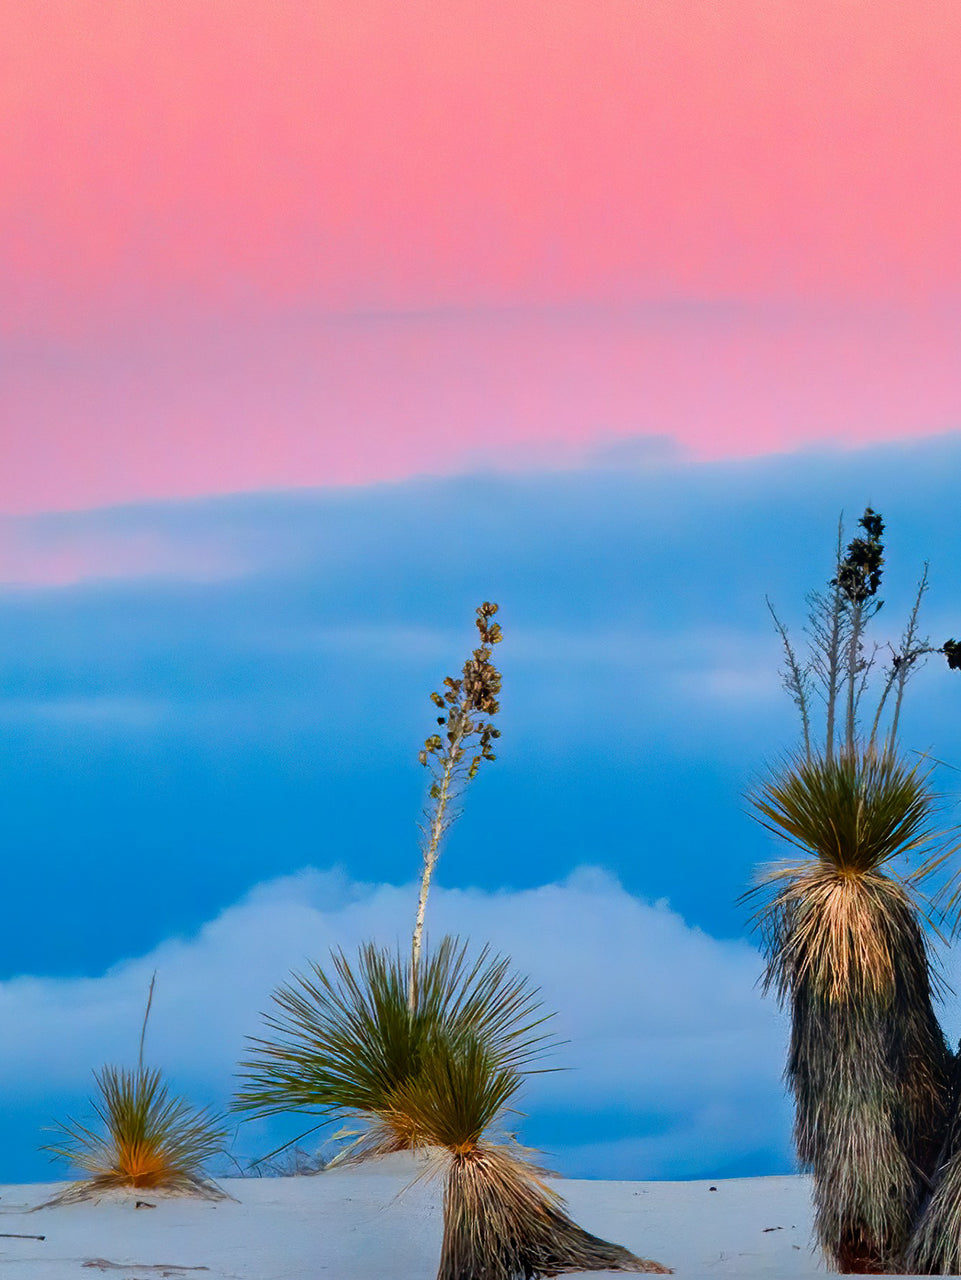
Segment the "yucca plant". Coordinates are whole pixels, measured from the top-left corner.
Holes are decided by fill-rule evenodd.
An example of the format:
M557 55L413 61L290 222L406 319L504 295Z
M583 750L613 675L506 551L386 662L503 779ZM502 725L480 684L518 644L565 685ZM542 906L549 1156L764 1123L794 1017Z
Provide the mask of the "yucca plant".
M355 964L341 952L333 953L330 974L313 964L309 976L296 975L273 995L277 1012L264 1016L271 1037L252 1039L253 1056L241 1064L242 1083L233 1106L261 1115L295 1111L319 1117L321 1122L345 1121L362 1126L355 1154L376 1154L412 1148L422 1142L414 1124L396 1106L397 1091L421 1073L439 1041L458 1043L468 1035L484 1045L490 1061L503 1069L520 1070L550 1041L538 999L527 981L510 973L508 961L485 948L470 961L467 944L446 936L434 951L420 954L416 1007L411 1011L408 998L412 960L369 943L362 946Z
M924 771L889 756L843 754L832 760L800 758L760 787L753 800L763 823L808 855L767 869L760 880L769 895L761 913L768 959L766 979L792 1013L792 1031L787 1077L796 1099L795 1137L800 1163L813 1171L816 1230L827 1256L841 1271L882 1272L899 1266L934 1170L952 1097L952 1059L933 1010L931 963L919 916L918 884L945 856L930 825L932 798Z
M295 1110L317 1116L321 1122L346 1121L355 1136L348 1153L356 1159L409 1149L440 1148L445 1176L445 1232L439 1280L521 1280L573 1270L665 1271L581 1230L562 1212L561 1203L520 1149L485 1138L551 1041L535 990L486 948L471 962L466 945L446 936L435 951L421 951L415 1010L408 1003L410 958L366 944L355 966L340 952L333 954L331 977L316 965L274 993L279 1012L265 1018L272 1037L253 1040L254 1055L240 1066L244 1080L233 1105L261 1116Z
M88 1198L110 1189L161 1190L190 1193L220 1199L224 1194L204 1173L205 1164L224 1149L228 1131L206 1111L197 1109L185 1100L171 1095L160 1070L140 1067L133 1071L108 1066L94 1073L99 1097L92 1104L103 1128L99 1131L70 1119L57 1127L62 1139L43 1148L56 1157L63 1157L87 1177L57 1198L60 1202Z
M445 1027L472 1023L477 1033L489 1034L491 1052L518 1066L526 1050L518 1047L526 1032L517 1030L537 1005L525 982L509 977L506 960L493 959L485 947L476 961L468 963L467 948L454 939L444 939L430 956L423 952L423 933L429 890L445 834L458 814L456 803L484 760L494 761L493 743L499 735L490 718L497 713L501 676L491 660L493 648L502 639L500 625L493 621L499 605L485 601L474 612L480 643L465 662L460 676L444 678L443 691L430 693L442 731L429 734L419 754L420 763L432 772L428 802L421 825L422 874L408 962L371 944L362 946L355 966L341 953L333 954L331 974L313 964L310 976L297 975L272 995L276 1011L264 1017L272 1038L251 1039L254 1056L239 1067L243 1081L232 1106L259 1115L294 1109L319 1115L324 1121L337 1115L378 1116L385 1096L417 1070L424 1046ZM415 1137L396 1119L391 1149L416 1146ZM511 1032L502 1040L500 1028L511 1024ZM401 1008L401 980L405 1006Z
M409 959L367 943L354 966L341 952L333 954L331 972L312 965L310 976L297 975L273 995L276 1011L265 1017L270 1036L252 1040L253 1056L241 1065L242 1082L233 1106L262 1115L292 1110L316 1114L321 1124L343 1118L359 1127L350 1153L359 1157L415 1148L437 1148L446 1152L445 1233L439 1280L526 1280L572 1270L665 1270L581 1231L562 1212L558 1201L520 1151L485 1137L550 1039L535 991L486 947L470 962L465 944L445 937L433 951L422 938L428 893L443 837L456 813L451 805L484 760L493 760L492 741L499 735L487 717L497 713L501 676L490 660L501 629L491 621L498 605L486 602L475 611L481 641L457 678L444 679L445 694L431 693L445 735L431 734L419 756L433 774L422 832L423 869Z
M570 1271L599 1271L667 1273L669 1269L583 1231L566 1215L562 1198L544 1181L545 1172L532 1164L520 1148L491 1136L522 1084L520 1072L495 1060L481 1039L470 1033L459 1038L438 1040L420 1072L396 1091L391 1108L434 1149L433 1166L444 1174L444 1231L438 1280L523 1280Z
M918 632L919 607L928 582L925 568L905 631L892 655L867 736L861 736L859 715L874 660L864 650L865 627L878 611L883 557L882 518L869 507L859 522L862 532L843 552L839 528L837 568L828 593L812 593L809 628L813 648L807 664L800 661L780 620L774 615L787 655L785 682L801 713L804 750L770 775L750 796L757 818L806 856L762 870L754 892L764 895L758 916L767 955L766 983L791 1010L792 1032L787 1078L796 1099L795 1139L800 1164L813 1173L816 1230L825 1255L841 1271L877 1272L900 1269L915 1225L935 1181L954 1094L954 1062L934 1013L932 967L924 925L927 908L920 885L949 855L945 834L937 829L929 771L902 758L897 741L905 684L922 657L936 651ZM812 739L811 689L821 692L827 713L822 747ZM951 663L950 641L940 649Z
M156 974L151 982L141 1033L138 1064L135 1070L107 1066L94 1073L98 1097L91 1103L102 1127L98 1130L70 1119L54 1127L60 1139L42 1148L83 1171L86 1177L55 1198L54 1204L89 1198L109 1189L161 1190L198 1194L208 1198L221 1198L225 1194L204 1174L204 1165L226 1147L227 1130L215 1115L171 1094L160 1070L143 1065L144 1042L154 991Z

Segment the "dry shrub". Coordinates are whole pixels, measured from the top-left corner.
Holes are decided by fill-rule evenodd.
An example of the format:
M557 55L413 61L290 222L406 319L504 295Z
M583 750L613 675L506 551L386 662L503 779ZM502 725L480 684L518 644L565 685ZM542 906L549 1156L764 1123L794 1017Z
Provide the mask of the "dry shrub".
M218 1198L224 1194L203 1174L204 1163L223 1150L227 1132L206 1110L198 1110L182 1099L171 1096L159 1070L140 1067L133 1071L108 1067L94 1073L100 1098L92 1104L103 1126L100 1132L71 1119L58 1126L63 1139L44 1148L82 1170L87 1177L57 1198L58 1202L87 1198L111 1189L166 1190Z

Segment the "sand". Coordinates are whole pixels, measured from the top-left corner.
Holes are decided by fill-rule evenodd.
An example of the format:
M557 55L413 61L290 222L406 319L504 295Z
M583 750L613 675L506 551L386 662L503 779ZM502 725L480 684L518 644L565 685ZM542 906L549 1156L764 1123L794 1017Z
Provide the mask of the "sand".
M439 1181L410 1182L416 1168L410 1156L399 1156L304 1177L224 1179L219 1183L234 1199L211 1201L146 1193L113 1193L94 1201L29 1211L65 1188L63 1183L0 1187L0 1232L45 1236L42 1240L0 1238L0 1276L5 1280L82 1280L99 1276L112 1280L318 1280L434 1280L442 1232L442 1187ZM801 1177L769 1177L702 1182L620 1182L559 1180L554 1184L567 1200L572 1216L582 1227L674 1268L681 1280L728 1276L789 1278L825 1274L812 1243L809 1181Z

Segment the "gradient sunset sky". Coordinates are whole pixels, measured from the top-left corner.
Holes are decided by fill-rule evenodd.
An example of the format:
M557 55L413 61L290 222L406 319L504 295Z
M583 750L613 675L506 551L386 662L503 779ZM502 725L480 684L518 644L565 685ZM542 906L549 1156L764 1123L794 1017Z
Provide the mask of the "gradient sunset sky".
M355 484L482 466L576 465L597 448L638 439L700 459L792 450L816 441L852 445L955 430L960 400L957 228L960 10L952 0L809 2L654 0L436 0L327 2L26 0L5 12L0 60L0 260L3 439L0 510L25 512L276 487Z
M159 971L149 1047L179 1088L219 1106L273 986L333 945L405 937L419 864L416 827L426 784L416 753L435 723L428 693L465 660L480 600L502 604L504 689L499 758L473 784L440 865L433 925L494 942L542 986L575 1069L533 1084L524 1135L566 1174L638 1177L777 1173L791 1168L790 1111L781 1084L786 1024L754 986L761 964L741 894L774 849L745 811L744 791L797 740L765 595L801 639L805 592L829 579L839 514L849 531L868 502L888 521L879 643L897 639L924 561L931 563L924 622L936 644L961 635L961 252L961 6L954 0L408 0L162 0L17 0L0 15L0 1017L0 1181L50 1177L39 1128L84 1108L92 1067L132 1056L151 972ZM903 744L947 762L940 784L954 822L961 752L961 678L933 660L913 681ZM249 1126L236 1138L236 1157L264 1154L278 1134ZM961 991L961 963L950 950L943 961Z

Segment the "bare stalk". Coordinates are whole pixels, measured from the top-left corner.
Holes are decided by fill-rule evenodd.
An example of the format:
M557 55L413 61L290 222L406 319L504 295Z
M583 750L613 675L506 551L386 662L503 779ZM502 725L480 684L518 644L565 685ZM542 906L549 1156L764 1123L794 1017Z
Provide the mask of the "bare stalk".
M850 630L846 643L846 671L847 699L845 733L845 752L850 757L854 756L858 705L865 686L865 680L873 662L873 657L865 662L861 657L861 640L866 624L880 609L881 603L877 598L884 562L882 536L885 527L882 519L869 505L858 522L865 536L856 536L848 546L843 559L839 561L837 576L831 584L842 593L841 607L847 617Z
M853 756L855 744L856 710L856 700L855 693L860 666L859 661L860 641L864 626L863 605L855 600L851 610L851 633L847 648L847 668L846 672L847 698L845 724L845 747L849 756Z
M151 1009L157 973L155 970L152 976L148 993L148 998L145 1010L140 1039L138 1061L138 1071L143 1071L143 1063L145 1038L149 1016Z
M777 615L769 598L765 597L766 603L782 642L785 652L787 664L787 671L784 676L784 685L793 698L801 716L806 760L811 760L810 721L807 688L807 674L801 666L789 638L787 630Z
M882 714L891 690L897 678L899 666L899 653L889 645L892 653L892 664L884 684L877 706L867 746L867 751L873 753L876 749L876 740ZM889 736L884 749L887 755L893 748L893 738Z
M927 590L929 564L925 562L913 608L909 618L902 644L900 659L892 664L897 670L897 690L892 722L888 738L888 750L893 749L897 733L905 686L917 659L924 653L933 651L926 643L917 644L917 627L919 610L923 596Z
M840 582L837 577L834 582L830 629L827 638L826 654L827 668L825 676L827 701L825 757L829 764L833 758L835 731L836 703L839 686L840 650L843 610ZM836 564L840 568L843 540L843 513L839 518L837 539Z

